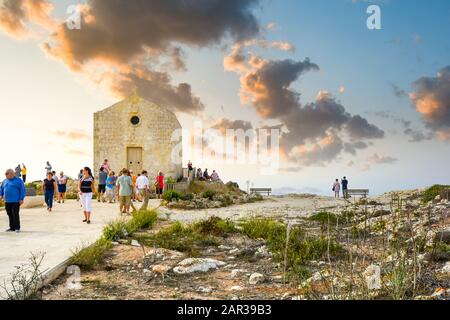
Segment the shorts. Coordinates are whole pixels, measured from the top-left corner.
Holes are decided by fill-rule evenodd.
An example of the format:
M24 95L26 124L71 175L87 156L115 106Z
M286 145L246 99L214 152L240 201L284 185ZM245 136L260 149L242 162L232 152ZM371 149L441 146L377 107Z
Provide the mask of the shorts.
M146 190L144 189L139 189L138 192L139 195L143 197L147 196L146 195Z
M58 192L61 193L66 193L67 190L67 186L64 184L58 184Z
M120 205L123 206L130 206L131 202L131 196L120 196L119 199Z
M99 183L98 188L98 193L105 193L106 191L106 185L100 185Z
M162 195L163 193L163 188L161 188L157 187L156 190L156 194L158 195Z

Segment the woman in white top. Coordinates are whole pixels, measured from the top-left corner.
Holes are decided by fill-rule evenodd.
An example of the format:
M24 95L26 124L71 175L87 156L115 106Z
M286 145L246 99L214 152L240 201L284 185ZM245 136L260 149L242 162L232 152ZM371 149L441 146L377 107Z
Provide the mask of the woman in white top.
M340 191L341 187L340 183L338 179L336 179L335 183L333 185L333 190L335 194L336 199L337 198L340 198Z

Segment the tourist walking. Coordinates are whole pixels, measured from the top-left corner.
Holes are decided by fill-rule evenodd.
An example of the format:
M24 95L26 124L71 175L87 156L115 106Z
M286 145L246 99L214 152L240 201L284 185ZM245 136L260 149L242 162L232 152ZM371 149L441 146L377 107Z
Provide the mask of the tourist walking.
M26 182L27 173L27 169L25 165L26 164L22 164L22 179L25 184Z
M164 191L164 174L161 172L160 171L158 175L156 178L156 190L157 198L160 199L161 199Z
M47 175L49 173L52 172L52 166L48 160L46 163L46 168L45 166L46 172Z
M58 183L58 177L56 173L56 171L52 171L53 179L56 183L57 185ZM58 196L57 192L54 192L54 201L57 201L58 200Z
M144 170L140 176L138 177L136 182L136 186L138 193L138 200L141 202L146 201L144 200L148 197L149 189L149 185L148 172Z
M335 198L340 198L340 193L341 185L338 178L337 180L336 178L336 180L333 185L333 190L335 194Z
M105 159L101 167L102 168L103 168L106 173L107 173L108 175L111 170L108 159Z
M132 184L132 180L129 173L128 169L123 169L120 176L117 181L118 189L119 187L118 194L120 206L120 212L123 214L129 214L130 207L131 203L131 198L133 191Z
M132 196L132 201L136 201L136 185L137 177L131 169L129 172L129 174L132 180L132 191L133 189Z
M108 171L102 166L100 169L99 175L98 186L98 202L104 201L104 199L103 198L106 192L106 188L108 175Z
M47 206L47 211L52 212L53 207L53 203L55 192L56 188L57 190L57 185L56 181L55 181L52 173L48 173L46 178L43 182L42 187L42 191L45 197L45 202Z
M15 169L15 177L17 178L21 178L21 167L19 164Z
M188 165L188 178L191 178L194 170L193 166L193 162L192 164L191 160L189 160Z
M114 203L112 202L115 201L115 181L114 172L111 171L108 176L106 180L106 190L105 194L104 199L110 203Z
M65 203L65 199L67 190L67 184L68 180L67 176L65 176L64 172L60 172L60 176L59 176L57 184L58 186L58 203Z
M342 185L343 195L344 198L348 198L348 188L349 182L345 176L344 177L341 182Z
M5 207L9 220L9 228L6 232L14 232L19 233L21 229L20 222L20 206L22 205L26 195L26 191L24 183L21 179L15 177L15 173L13 169L8 169L5 173L6 178L0 186L0 202L4 199L5 203Z
M77 178L78 184L83 178L83 170L82 168L78 174ZM77 202L80 201L80 194L81 193L77 192Z
M92 206L92 199L95 192L95 180L91 170L88 166L83 169L83 176L79 183L78 187L78 191L80 194L84 215L84 220L82 221L88 224L92 223L91 222Z

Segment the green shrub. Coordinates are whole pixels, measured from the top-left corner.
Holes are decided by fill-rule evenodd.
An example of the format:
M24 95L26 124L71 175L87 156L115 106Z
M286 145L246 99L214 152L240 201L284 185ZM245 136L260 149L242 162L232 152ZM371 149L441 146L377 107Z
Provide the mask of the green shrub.
M437 242L430 246L427 251L429 252L429 258L433 261L440 262L440 261L444 262L449 260L450 258L450 245L447 244L443 242Z
M217 193L216 191L212 190L206 190L206 191L202 193L202 197L206 199L208 199L212 201L214 197Z
M376 232L382 232L386 230L386 222L384 221L377 221L373 226L373 230Z
M158 218L158 215L156 211L140 210L141 211L134 212L132 216L132 219L128 222L127 227L129 234L132 234L137 231L141 229L148 229L152 227L156 222Z
M128 221L122 220L115 221L108 224L103 230L103 237L108 240L113 241L117 241L128 237L132 235L137 231L141 229L146 229L150 228L154 225L158 218L157 212L153 211L142 210L136 212L132 214L132 219Z
M321 212L314 214L307 219L310 221L312 221L320 223L322 225L322 229L329 224L332 225L336 225L338 221L338 217L335 214L323 211Z
M432 201L439 195L444 191L450 189L450 186L446 185L435 185L425 190L422 196L422 201L425 203L429 203L427 202Z
M166 178L166 184L175 184L176 182L176 180L171 177L167 177L169 178Z
M94 243L88 246L84 247L78 248L73 252L73 256L69 259L69 264L78 266L84 269L92 269L100 264L105 254L111 249L112 245L111 241L103 237Z
M274 237L279 237L286 233L286 226L279 222L273 220L267 219L251 219L246 221L241 224L241 232L249 237L253 239L268 239Z
M228 234L234 233L237 231L235 225L232 221L228 220L224 220L220 218L216 217L212 217L207 220L196 223L192 226L193 230L198 233L202 235L208 236L212 235L213 236L222 237Z
M252 219L241 223L241 232L253 239L264 239L269 249L273 253L275 260L282 262L285 260L286 244L288 242L288 247L286 260L287 264L291 271L302 277L308 275L306 265L312 260L317 260L325 257L329 251L330 257L337 257L341 255L346 251L336 241L323 237L308 237L302 228L298 226L292 227L289 233L289 242L286 238L287 234L287 226L277 221L266 219Z
M194 199L194 195L192 193L189 193L181 195L181 200L186 201L192 201Z
M165 192L164 193L162 197L165 201L170 202L174 200L179 200L181 197L180 193L177 192L173 190L169 190Z
M124 220L117 220L119 221L114 221L105 226L103 230L103 235L104 239L111 241L117 241L121 239L123 239L129 236L130 234L128 227L128 223Z
M147 245L183 252L194 257L199 255L197 248L199 246L208 245L212 243L212 239L200 235L194 232L192 228L188 226L184 226L181 222L176 222L176 223L160 231L156 234L141 240L141 242ZM217 243L213 244L217 246Z

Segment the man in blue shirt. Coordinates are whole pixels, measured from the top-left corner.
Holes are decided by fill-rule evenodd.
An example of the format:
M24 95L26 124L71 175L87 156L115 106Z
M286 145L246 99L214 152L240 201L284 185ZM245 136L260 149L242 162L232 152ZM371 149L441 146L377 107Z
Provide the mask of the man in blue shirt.
M342 180L342 186L344 198L348 198L348 186L349 182L345 176Z
M7 212L9 219L9 223L10 227L6 232L14 232L19 233L21 228L19 215L20 207L23 203L24 199L26 195L26 191L24 183L20 178L15 177L15 173L13 169L8 169L5 174L6 178L2 183L0 187L0 201L4 199L5 201L5 208Z

